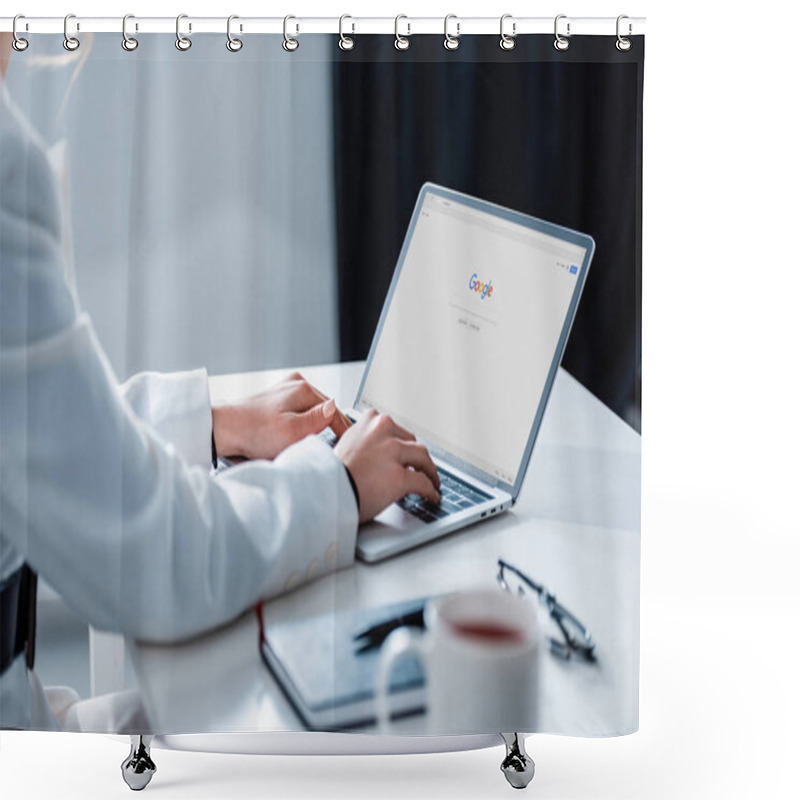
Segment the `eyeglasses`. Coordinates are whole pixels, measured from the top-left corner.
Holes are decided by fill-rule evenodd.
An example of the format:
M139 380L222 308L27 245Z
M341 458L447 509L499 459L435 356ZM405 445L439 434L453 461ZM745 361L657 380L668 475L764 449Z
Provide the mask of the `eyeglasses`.
M551 637L551 652L564 659L568 659L575 653L587 661L594 662L596 658L594 653L595 643L590 632L576 617L557 601L556 596L550 592L542 585L538 584L515 567L502 559L498 559L498 568L497 581L504 590L517 596L524 597L531 592L536 592L539 600L548 610L550 616L559 628L562 639Z

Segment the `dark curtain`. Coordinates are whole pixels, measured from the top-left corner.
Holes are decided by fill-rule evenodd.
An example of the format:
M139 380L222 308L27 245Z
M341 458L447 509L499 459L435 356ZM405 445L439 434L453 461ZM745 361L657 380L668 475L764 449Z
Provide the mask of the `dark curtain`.
M629 53L616 51L614 37L576 36L567 52L555 51L552 36L520 36L513 52L501 51L497 36L464 36L459 51L447 52L438 36L413 36L410 51L397 52L391 36L358 36L354 50L334 55L335 142L341 359L348 360L366 357L418 192L427 180L593 235L597 249L562 365L609 407L639 430L641 357L641 238L643 37L636 37Z

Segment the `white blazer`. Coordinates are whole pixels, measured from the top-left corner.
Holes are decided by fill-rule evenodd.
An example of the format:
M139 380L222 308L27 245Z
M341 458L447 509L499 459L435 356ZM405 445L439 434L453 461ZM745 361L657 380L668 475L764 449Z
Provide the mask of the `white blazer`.
M286 450L274 462L250 461L214 477L210 475L211 413L205 370L172 375L144 374L133 378L120 388L86 314L80 312L63 276L59 202L54 179L41 142L3 90L0 106L0 582L26 561L91 625L142 639L169 641L192 635L230 620L262 597L277 595L317 576L353 564L359 515L345 469L329 447L312 436ZM0 727L51 729L57 726L35 679L19 656L0 678Z

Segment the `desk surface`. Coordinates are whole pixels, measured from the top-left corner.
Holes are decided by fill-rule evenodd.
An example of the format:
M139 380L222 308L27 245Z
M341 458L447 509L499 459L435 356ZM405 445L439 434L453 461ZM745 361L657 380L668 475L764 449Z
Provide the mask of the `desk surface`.
M265 621L300 619L326 611L375 606L417 596L471 587L495 587L496 561L502 556L556 593L560 601L588 625L597 643L598 663L564 662L547 655L542 668L542 702L539 731L594 736L628 733L638 728L640 505L640 437L566 372L560 369L519 499L511 511L379 564L367 565L357 561L354 567L326 577L265 604ZM304 726L259 658L256 616L250 611L228 626L188 642L170 646L129 643L135 670L153 726L162 732L185 733L303 730ZM302 369L303 375L346 407L353 402L363 364L354 363ZM214 401L237 398L262 389L283 375L284 370L216 377L210 384ZM396 727L397 732L420 732L420 718L410 718Z

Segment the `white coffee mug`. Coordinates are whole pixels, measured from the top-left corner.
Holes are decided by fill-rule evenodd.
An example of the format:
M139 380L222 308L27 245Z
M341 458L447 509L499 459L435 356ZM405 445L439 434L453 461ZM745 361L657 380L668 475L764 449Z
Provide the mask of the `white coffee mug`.
M391 732L391 701L387 688L395 661L412 653L420 659L426 676L426 695L427 714L424 733L431 735L534 731L537 727L540 639L536 607L527 601L500 590L476 590L455 593L427 602L424 612L425 631L406 627L394 631L383 644L378 667L375 696L379 731Z

